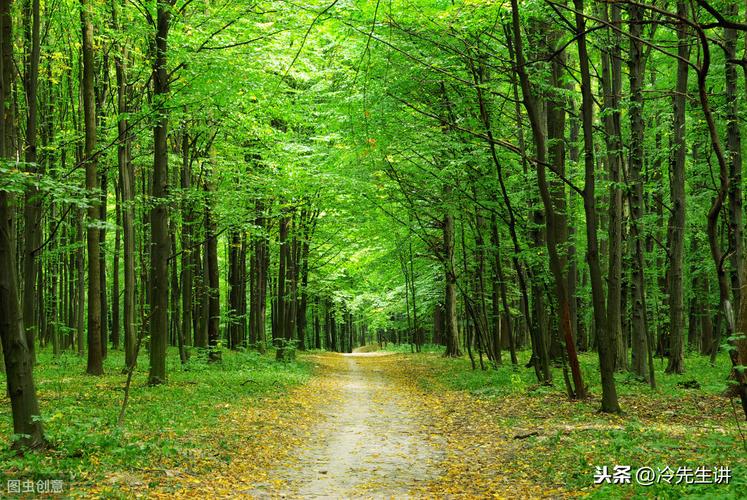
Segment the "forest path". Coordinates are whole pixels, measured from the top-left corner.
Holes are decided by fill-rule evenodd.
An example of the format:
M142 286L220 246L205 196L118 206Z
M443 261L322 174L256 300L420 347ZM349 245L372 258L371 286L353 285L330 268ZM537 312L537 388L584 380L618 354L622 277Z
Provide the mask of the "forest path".
M554 495L547 487L529 479L523 468L526 441L514 439L515 427L496 419L495 401L442 387L432 377L432 365L423 361L429 354L356 353L350 356L332 353L301 353L303 360L315 364L315 375L306 383L284 393L257 399L238 399L219 406L227 409L217 427L198 427L193 440L206 443L175 462L164 462L163 475L144 474L131 484L148 484L148 498L435 498L452 497L536 498ZM529 406L501 410L524 412ZM137 497L142 491L124 489Z
M418 485L437 477L437 464L444 456L443 443L428 434L430 416L411 404L416 396L407 389L389 368L392 358L384 353L357 353L344 355L327 354L306 356L324 367L326 372L319 387L325 395L318 410L318 419L310 430L308 442L292 453L296 461L291 467L283 466L270 473L270 478L282 480L283 487L280 491L258 490L258 496L284 496L310 498L369 497L403 497L411 493Z

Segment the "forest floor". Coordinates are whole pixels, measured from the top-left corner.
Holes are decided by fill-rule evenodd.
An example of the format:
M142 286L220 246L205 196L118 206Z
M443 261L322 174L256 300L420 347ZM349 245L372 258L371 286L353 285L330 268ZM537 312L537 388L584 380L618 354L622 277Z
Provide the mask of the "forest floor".
M579 359L592 395L589 400L570 402L564 394L560 369L555 368L555 386L537 386L530 369L507 366L472 371L468 359L445 359L438 353L375 352L350 355L313 352L300 354L298 363L283 364L255 353L226 353L223 365L208 365L195 358L183 372L173 365L169 385L152 389L135 383L125 427L113 426L120 398L121 373L111 367L103 379L70 374L74 357L45 362L37 378L43 408L55 412L46 418L52 447L47 453L18 458L3 452L1 469L7 477L44 476L63 470L74 476L69 493L75 497L221 498L244 497L277 498L382 498L427 497L563 498L589 495L601 498L742 498L747 486L747 456L731 402L721 396L728 360L720 358L715 369L699 356L688 357L686 375L665 376L657 360L658 389L653 390L625 373L617 376L623 415L600 414L595 353L583 353ZM668 467L729 466L733 474L729 485L593 485L596 466ZM698 379L698 389L684 383ZM107 363L120 363L114 354Z
M235 410L220 427L217 435L230 434L237 438L230 462L216 468L211 467L203 473L198 469L171 474L157 488L148 490L148 496L181 497L228 497L243 495L265 498L385 498L495 495L506 498L552 495L561 491L541 484L534 484L512 473L517 445L511 430L495 428L488 441L472 434L482 423L474 420L482 412L469 395L455 391L431 391L422 387L412 371L409 356L391 353L371 353L351 354L315 353L302 356L305 361L314 363L317 376L283 397L262 406Z
M300 359L314 364L316 377L263 407L236 408L219 427L219 438L236 443L229 462L202 474L198 469L164 479L147 495L228 497L242 495L266 498L400 498L404 497L455 498L559 498L591 495L602 498L678 498L685 496L708 498L740 498L747 480L745 452L730 402L716 393L724 384L700 373L699 358L688 359L690 377L699 376L703 389L682 389L686 376L661 377L659 391L621 374L619 382L624 415L599 414L599 391L592 371L596 359L592 352L581 358L593 396L588 401L568 402L561 385L546 387L533 384L531 370L508 367L471 371L467 359L447 360L438 354L374 353L347 355L309 352ZM617 465L665 467L729 466L733 475L728 485L622 484L594 486L595 467Z

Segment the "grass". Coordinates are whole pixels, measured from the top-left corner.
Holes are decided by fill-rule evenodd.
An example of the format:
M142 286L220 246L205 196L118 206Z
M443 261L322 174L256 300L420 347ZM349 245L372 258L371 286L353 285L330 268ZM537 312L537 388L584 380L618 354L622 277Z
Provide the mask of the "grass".
M524 367L531 353L519 352L520 367L514 370L504 352L504 365L496 369L472 370L468 358L446 359L432 353L411 357L418 368L422 390L442 390L463 391L478 399L489 400L495 424L515 429L517 436L521 434L523 472L535 481L560 487L567 493L590 495L595 498L681 498L743 498L747 487L747 452L742 434L747 434L747 428L738 401L733 402L721 396L726 387L730 364L726 354L720 355L715 366L710 365L707 358L694 354L686 355L686 372L680 376L664 374L665 362L655 360L657 389L653 390L627 373L616 373L617 388L624 415L608 415L599 412L601 390L596 353L581 353L580 362L584 377L592 396L584 401L569 401L565 393L561 369L553 369L554 386L537 385L533 369ZM664 468L729 466L733 472L729 485L681 485L657 484L646 486L635 484L594 486L593 481L595 466L606 466L611 470L616 465L631 465L634 471L640 467ZM699 381L700 389L684 389L683 383L692 380Z
M274 352L263 355L253 352L223 352L223 363L209 365L204 354L194 353L188 364L181 367L176 349L168 352L168 385L155 387L146 386L148 361L146 352L141 354L132 382L125 424L118 428L116 422L123 398L126 376L122 372L124 357L122 351L110 351L105 363L105 375L100 377L85 376L85 359L68 352L54 358L47 349L40 352L35 377L46 434L51 446L47 451L18 457L8 447L12 433L10 405L4 390L0 399L0 434L7 444L0 449L1 492L6 493L6 479L64 478L66 494L70 486L75 491L89 491L110 473L157 468L163 463L178 462L196 449L210 448L229 456L226 443L206 441L206 433L201 431L218 425L222 416L232 408L252 404L258 397L278 394L307 380L311 372L311 364L300 362L283 364L274 361ZM0 374L0 384L5 385L4 375Z
M655 360L658 388L654 391L627 373L615 374L623 415L600 414L600 390L597 354L581 353L580 364L592 397L583 401L568 401L563 385L561 368L553 368L554 386L537 385L532 368L524 368L530 352L519 352L519 368L512 368L506 355L502 368L472 371L468 358L446 359L439 355L443 348L425 345L421 354L410 354L409 346L390 346L386 349L404 353L402 367L417 389L433 394L453 394L447 404L476 408L455 419L462 433L458 443L485 445L496 458L493 473L542 485L563 495L589 495L595 498L743 498L747 487L747 456L731 402L720 395L727 386L728 358L722 354L712 368L707 359L695 354L687 355L685 375L664 375L665 363ZM194 353L188 365L181 368L175 349L168 357L168 386L146 387L148 356L143 352L133 382L126 420L121 429L115 425L124 393L123 353L110 351L102 378L84 375L86 360L68 352L56 358L42 350L35 374L50 450L19 457L8 449L12 430L7 395L0 395L0 433L6 440L0 451L0 491L5 492L5 479L64 478L66 494L126 498L125 493L116 493L119 484L128 484L120 475L129 473L153 487L171 471L195 460L210 467L227 467L236 451L236 444L254 432L267 433L262 425L248 430L225 428L227 422L245 421L245 408L263 408L261 398L279 396L309 378L314 362L275 363L274 353L224 352L222 364L208 364L204 354ZM595 466L663 467L730 466L733 476L728 485L593 485ZM695 379L701 388L688 390L683 383ZM503 442L492 439L493 431L507 436ZM444 417L451 418L450 409L444 408ZM484 478L489 471L479 470L478 475ZM120 483L108 483L116 474Z

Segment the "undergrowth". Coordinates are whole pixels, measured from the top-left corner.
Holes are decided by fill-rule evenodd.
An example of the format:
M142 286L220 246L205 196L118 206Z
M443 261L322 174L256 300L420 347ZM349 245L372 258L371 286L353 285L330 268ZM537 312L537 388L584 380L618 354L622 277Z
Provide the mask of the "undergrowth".
M525 367L531 352L521 351L518 367L512 367L506 352L501 367L471 370L469 358L449 359L430 353L410 357L422 389L428 391L452 390L465 392L476 398L489 401L495 425L511 427L522 446L521 456L517 460L521 473L540 483L558 487L567 494L584 494L599 498L743 498L747 487L747 449L743 439L747 429L738 401L731 401L721 395L728 385L729 361L725 353L719 356L714 367L707 358L696 354L688 354L685 361L686 371L680 375L664 374L666 361L655 359L657 389L653 389L629 373L616 373L617 388L623 415L611 415L599 413L601 390L597 353L582 353L579 358L585 381L592 396L584 401L570 401L566 395L561 367L553 367L553 385L538 385L533 369ZM615 465L631 466L634 474L639 467L664 468L730 467L732 476L728 484L693 485L660 483L647 486L636 484L634 475L631 484L594 485L595 467L607 466L611 472Z
M251 405L257 397L281 392L308 379L311 366L305 362L277 363L272 352L264 356L252 351L242 352L224 351L221 363L208 364L206 354L194 351L189 362L182 367L176 350L171 349L168 356L168 384L151 388L146 385L148 361L147 353L142 351L132 382L125 421L120 428L116 424L124 393L126 375L122 373L124 358L122 351L110 351L105 361L105 375L97 378L85 374L85 358L66 352L54 358L48 350L40 351L35 377L48 444L48 450L17 456L9 447L12 435L10 405L5 390L0 394L0 434L5 442L0 445L0 490L5 495L7 479L64 479L64 493L85 490L104 480L108 473L157 468L160 463L173 460L193 449L220 448L221 443L198 442L203 434L193 431L218 425L222 415L240 405ZM4 374L0 374L0 383L5 386Z

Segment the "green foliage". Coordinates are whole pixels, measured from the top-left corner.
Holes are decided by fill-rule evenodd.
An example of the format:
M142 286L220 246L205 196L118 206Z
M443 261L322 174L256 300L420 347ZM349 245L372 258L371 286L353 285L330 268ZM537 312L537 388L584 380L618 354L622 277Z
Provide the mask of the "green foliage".
M275 359L284 363L295 361L296 357L296 353L298 341L294 340L276 339L274 341L276 352Z

